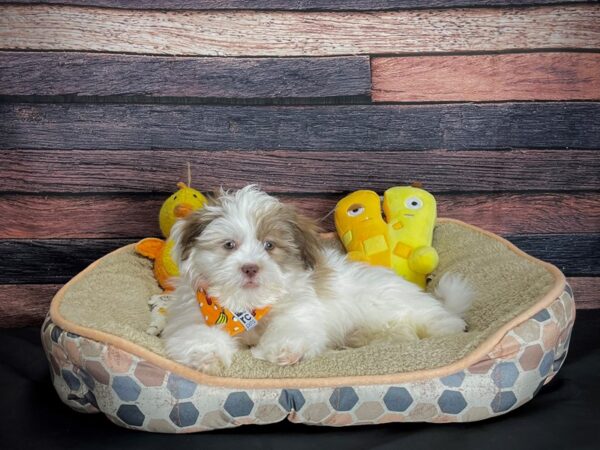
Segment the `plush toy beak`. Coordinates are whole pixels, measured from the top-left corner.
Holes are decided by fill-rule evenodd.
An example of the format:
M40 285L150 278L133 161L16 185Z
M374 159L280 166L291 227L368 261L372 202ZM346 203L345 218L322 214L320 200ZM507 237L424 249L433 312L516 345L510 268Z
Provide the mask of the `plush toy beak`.
M174 209L174 214L177 218L181 218L185 217L190 214L193 210L191 205L185 203L177 205Z

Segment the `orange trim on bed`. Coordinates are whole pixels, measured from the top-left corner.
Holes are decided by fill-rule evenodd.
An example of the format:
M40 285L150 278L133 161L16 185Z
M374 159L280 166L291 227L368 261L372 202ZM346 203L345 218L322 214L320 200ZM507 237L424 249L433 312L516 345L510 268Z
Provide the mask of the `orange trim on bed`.
M487 354L499 343L506 333L548 306L563 293L566 283L565 277L559 269L524 252L508 241L492 233L458 220L443 218L436 221L440 223L453 223L463 226L497 240L518 255L546 268L555 278L554 286L531 307L502 326L469 354L451 364L437 368L383 375L303 378L255 379L221 377L205 374L159 355L143 347L115 335L81 326L62 317L59 312L60 304L68 288L93 269L107 255L93 263L63 286L53 299L50 308L50 316L54 323L65 330L93 340L118 347L166 370L200 384L227 388L250 389L314 388L381 384L385 385L402 383L447 376L465 369L485 358ZM131 249L135 244L130 244L114 251L110 255ZM335 233L326 233L323 237L335 236Z

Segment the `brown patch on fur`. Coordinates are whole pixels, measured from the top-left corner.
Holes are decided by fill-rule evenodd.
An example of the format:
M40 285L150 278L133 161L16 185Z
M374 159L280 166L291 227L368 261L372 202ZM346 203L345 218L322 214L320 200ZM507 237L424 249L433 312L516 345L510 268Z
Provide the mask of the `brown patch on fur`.
M189 256L197 238L211 222L221 215L215 211L209 210L205 207L190 214L183 219L184 224L181 233L178 244L180 248L181 261L186 260ZM207 206L218 206L220 203L217 197L212 195L207 195Z
M305 268L315 268L322 253L322 247L319 236L320 229L313 220L299 215L293 210L295 218L292 222L295 237L301 252L301 256L305 264Z
M319 229L312 220L299 215L292 206L280 205L271 212L260 218L258 223L257 238L261 240L272 240L276 246L272 253L272 257L281 265L286 265L290 256L295 256L300 259L304 268L311 269L315 267L322 250L318 233Z

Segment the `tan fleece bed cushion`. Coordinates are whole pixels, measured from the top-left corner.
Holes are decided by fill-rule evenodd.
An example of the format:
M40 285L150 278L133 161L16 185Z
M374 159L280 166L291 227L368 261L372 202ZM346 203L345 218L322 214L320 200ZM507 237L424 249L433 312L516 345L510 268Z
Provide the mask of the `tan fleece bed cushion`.
M300 379L386 375L428 370L454 364L458 366L468 358L474 361L498 343L508 330L531 317L534 313L547 306L562 293L565 287L564 277L558 269L531 257L497 236L455 220L439 219L434 234L434 246L440 255L440 262L428 289L433 289L442 274L448 272L462 274L476 289L476 298L473 306L466 316L470 331L450 336L423 339L417 342L379 342L355 349L333 350L319 357L293 366L283 367L252 358L249 350L239 351L230 366L215 377L200 374L166 359L162 339L144 333L151 319L147 303L150 296L162 292L153 277L151 261L136 254L131 244L100 259L65 286L54 299L51 309L51 320L63 329L97 341L111 344L188 377L210 379L216 384L235 385L234 379L281 379Z

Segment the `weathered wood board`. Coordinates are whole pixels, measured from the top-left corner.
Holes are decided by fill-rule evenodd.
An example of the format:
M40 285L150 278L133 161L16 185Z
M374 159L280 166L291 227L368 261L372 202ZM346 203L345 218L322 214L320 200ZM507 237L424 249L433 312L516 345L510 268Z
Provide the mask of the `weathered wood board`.
M461 101L566 100L600 100L600 53L525 53L521 54L442 56L398 57L373 58L372 65L373 100L380 102L438 102Z
M67 104L0 104L0 149L126 149L289 150L427 150L431 149L470 150L528 148L535 149L598 149L600 145L600 102L563 102L535 103L524 102L495 104L394 105L250 106Z
M600 18L600 6L595 4L509 8L420 9L416 10L357 12L223 11L143 11L116 9L38 5L0 5L0 49L64 50L175 55L220 56L310 56L403 54L555 49L600 49L600 31L597 25Z
M199 189L209 191L224 185L235 189L255 182L265 190L277 193L338 194L359 189L383 190L391 186L420 181L434 192L489 192L597 191L600 174L600 159L596 150L571 150L453 151L443 150L387 152L373 151L357 152L335 151L230 151L166 150L51 150L0 150L2 189L6 192L34 193L66 193L171 192L174 184L186 175L186 161L191 163L193 180Z
M0 52L0 95L146 96L151 97L266 98L357 96L369 96L371 88L369 57L295 58L193 58L58 52Z
M126 238L132 236L160 236L158 225L158 211L169 193L156 194L76 195L36 195L8 194L0 195L0 239L100 238ZM509 193L486 194L435 194L438 205L438 216L459 219L498 234L562 233L566 230L575 230L580 233L593 233L600 230L600 196L594 193ZM318 221L321 227L328 231L333 230L332 217L328 215L342 196L333 194L307 195L277 195L284 202L295 206L302 213Z

